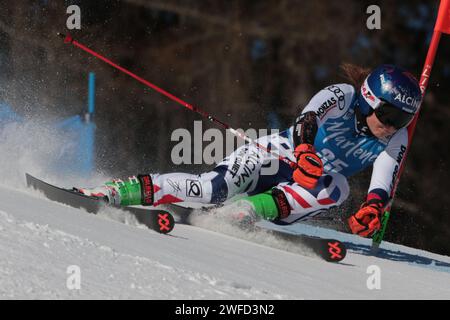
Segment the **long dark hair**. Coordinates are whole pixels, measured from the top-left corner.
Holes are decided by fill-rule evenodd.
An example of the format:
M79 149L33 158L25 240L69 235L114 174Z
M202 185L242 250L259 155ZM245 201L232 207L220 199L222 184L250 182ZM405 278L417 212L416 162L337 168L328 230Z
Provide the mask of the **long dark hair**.
M341 72L342 70L342 75L350 84L354 86L357 91L360 88L364 81L366 77L370 74L371 70L372 69L363 67L353 64L344 62L340 66Z

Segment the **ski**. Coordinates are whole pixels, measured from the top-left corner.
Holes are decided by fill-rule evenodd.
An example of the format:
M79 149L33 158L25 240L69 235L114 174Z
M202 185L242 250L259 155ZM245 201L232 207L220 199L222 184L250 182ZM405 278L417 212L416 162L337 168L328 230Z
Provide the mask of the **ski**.
M328 262L341 262L346 256L347 250L344 243L336 239L324 238L302 234L296 234L255 226L248 232L257 231L264 232L279 240L295 243L310 249L315 255ZM192 208L181 206L177 204L167 204L159 206L171 213L175 218L177 223L190 225L190 221L189 216L193 214L207 214L211 207L205 207L197 210ZM139 208L133 208L133 210L143 210Z
M268 233L281 240L288 241L302 245L307 247L313 251L316 255L320 257L324 260L328 262L338 262L342 261L345 257L347 252L345 244L338 240L334 239L329 239L312 236L301 234L296 234L275 230L271 230L265 229Z
M50 200L64 204L75 208L79 208L91 213L96 214L108 204L100 198L87 196L75 191L58 187L41 180L29 174L26 174L26 180L28 187L30 187L40 191ZM135 216L138 221L154 231L165 234L169 233L173 230L175 223L174 219L171 213L165 210L145 209L129 207L121 207L111 206L127 212Z
M159 208L151 207L146 208L129 206L119 207L114 207L125 211L135 216L138 221L151 229L161 233L170 233L176 223L190 225L189 215L196 214L196 209L175 204L165 204L157 207ZM259 231L263 231L277 239L290 242L295 243L310 249L313 253L322 259L329 262L340 262L345 258L347 250L345 244L339 240L323 238L301 234L296 234L270 229L255 227ZM89 197L72 190L58 187L43 181L29 174L26 174L27 185L42 192L48 199L68 205L76 208L80 208L90 213L97 213L108 204L98 197ZM210 208L202 208L198 214L206 214Z

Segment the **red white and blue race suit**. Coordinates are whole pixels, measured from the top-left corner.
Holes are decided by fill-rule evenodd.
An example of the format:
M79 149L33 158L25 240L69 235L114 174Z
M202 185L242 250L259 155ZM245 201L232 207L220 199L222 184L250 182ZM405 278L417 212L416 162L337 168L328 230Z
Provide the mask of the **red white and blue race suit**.
M375 197L387 202L404 153L408 143L407 128L402 128L391 136L381 140L372 135L365 122L365 118L359 114L355 88L348 84L337 84L325 88L317 93L303 109L293 126L281 132L259 138L257 142L278 154L295 162L294 149L300 142L313 144L324 165L324 172L315 188L310 190L298 185L292 178L293 169L286 163L251 144L242 145L209 172L197 175L182 173L152 174L155 205L182 201L206 203L221 203L237 195L245 194L254 195L275 188L283 192L291 208L289 215L281 221L291 223L314 216L332 207L341 205L350 193L347 178L373 165L372 175L368 192L369 197Z

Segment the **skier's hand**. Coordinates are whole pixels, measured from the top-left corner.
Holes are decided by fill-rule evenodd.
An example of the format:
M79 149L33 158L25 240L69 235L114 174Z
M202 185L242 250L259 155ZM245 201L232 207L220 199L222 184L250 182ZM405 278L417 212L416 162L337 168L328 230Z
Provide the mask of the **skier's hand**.
M297 146L294 152L294 154L297 159L297 167L293 173L293 178L295 182L299 184L299 185L308 189L313 189L317 184L318 179L322 176L323 172L323 164L321 160L315 152L314 145L304 143Z
M362 204L362 205L358 212L352 216L348 219L348 223L353 234L357 234L363 237L368 237L372 236L375 232L379 230L381 226L381 218L383 210L383 205L381 201L370 201Z

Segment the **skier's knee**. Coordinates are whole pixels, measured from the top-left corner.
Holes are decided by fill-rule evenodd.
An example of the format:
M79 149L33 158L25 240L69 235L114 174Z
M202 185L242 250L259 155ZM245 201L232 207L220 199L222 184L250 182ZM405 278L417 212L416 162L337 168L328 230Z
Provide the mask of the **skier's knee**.
M211 195L211 203L215 204L219 204L222 203L229 198L229 190L228 185L225 179L225 172L220 168L216 168L212 171L216 174L215 175L211 180L211 188L212 186Z
M250 196L243 199L252 203L256 216L266 220L272 220L283 219L287 218L290 214L291 208L285 195L281 190L274 188L273 189L256 195Z
M335 186L339 189L340 195L336 202L336 205L340 205L348 198L350 191L349 185L347 179L343 176L339 174L340 175L334 175L333 178Z

